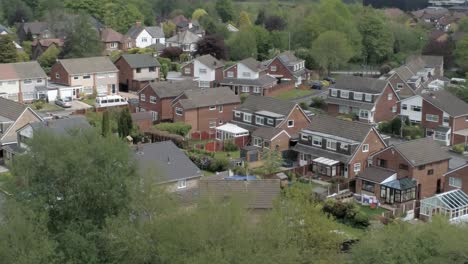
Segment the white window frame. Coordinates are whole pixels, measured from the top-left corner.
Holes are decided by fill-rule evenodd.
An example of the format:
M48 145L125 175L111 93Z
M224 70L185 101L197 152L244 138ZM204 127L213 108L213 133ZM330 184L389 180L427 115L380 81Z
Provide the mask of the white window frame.
M362 108L359 112L359 118L364 119L369 119L370 115L370 111L366 110L362 110ZM363 114L366 113L367 113L367 116Z
M365 101L370 102L372 102L372 94L365 94Z
M243 121L245 122L252 123L252 114L250 114L244 113L243 117Z
M362 147L362 152L369 152L369 144L363 144Z
M242 92L245 93L249 93L250 91L250 87L248 86L242 86Z
M176 107L175 110L175 114L179 116L183 116L183 109L179 107Z
M393 93L388 93L387 98L388 101L393 100Z
M277 70L277 66L273 65L271 67L270 65L270 69L272 72L276 72Z
M462 188L462 179L454 177L449 177L449 186L457 188ZM457 183L459 180L459 184Z
M312 139L312 144L313 146L322 147L322 137L317 136L313 136ZM315 144L315 141L319 142L319 144Z
M60 79L60 73L57 72L55 75L56 79Z
M295 123L294 120L288 120L287 126L289 127L287 128L291 128L294 127Z
M263 139L256 137L254 137L253 140L253 145L258 147L262 147L263 145Z
M355 163L353 167L354 172L356 173L361 171L361 163Z
M327 139L326 144L326 148L330 150L336 150L337 148L337 142L338 141L334 140ZM334 148L333 146L334 144Z
M110 44L110 48L117 48L118 47L118 43L116 42L111 42Z
M216 106L209 106L209 110L212 111L216 110Z
M354 100L357 100L362 101L363 97L363 93L358 92L354 92Z
M267 124L270 125L274 125L274 119L270 118L267 119Z
M301 139L307 141L308 141L309 137L307 134L301 133Z
M408 110L408 105L406 104L402 104L401 108L403 109L401 110Z
M183 189L187 188L187 180L185 179L181 180L180 179L177 183L177 189Z
M345 143L341 143L340 145L340 149L348 151L349 149L349 144Z
M224 108L223 105L218 105L218 111L219 113L223 113Z
M397 111L397 106L395 105L393 106L392 107L392 113L396 113Z
M200 68L199 70L199 74L206 74L207 73L207 69L203 68Z
M255 119L255 123L259 125L264 125L264 117L258 116L256 116Z
M232 71L227 71L227 77L230 78L234 78L234 72Z
M209 121L209 128L216 128L216 124L217 124L216 120L214 121Z
M189 67L185 67L184 70L184 74L191 74L191 68Z
M426 121L431 122L439 122L439 116L437 115L430 114L426 114Z
M255 93L260 94L261 92L261 88L259 87L254 87L253 89L253 93Z
M422 107L420 106L411 105L410 107L411 111L418 112L422 112ZM414 110L417 109L419 110Z
M344 98L348 99L349 97L349 91L341 90L340 93L340 98Z
M241 116L241 112L237 111L234 111L234 113L235 117L240 118Z
M140 94L140 101L146 101L145 94L141 93L143 94Z
M91 75L87 74L89 75L83 75L82 79L83 78L84 79L91 79Z
M157 100L158 99L154 96L150 96L150 103L152 104L156 104Z
M336 89L330 89L331 91L331 96L333 97L337 97L338 93L338 90Z
M210 86L210 82L208 81L199 81L199 87L202 88L209 88Z
M26 79L22 82L25 84L30 84L34 82L30 79Z

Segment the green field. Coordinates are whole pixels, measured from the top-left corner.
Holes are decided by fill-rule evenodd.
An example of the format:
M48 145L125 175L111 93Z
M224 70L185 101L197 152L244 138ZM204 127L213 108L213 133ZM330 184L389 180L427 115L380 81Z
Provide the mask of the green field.
M276 98L284 100L289 100L299 98L310 95L312 95L314 91L312 90L306 90L295 89L281 93L274 98Z

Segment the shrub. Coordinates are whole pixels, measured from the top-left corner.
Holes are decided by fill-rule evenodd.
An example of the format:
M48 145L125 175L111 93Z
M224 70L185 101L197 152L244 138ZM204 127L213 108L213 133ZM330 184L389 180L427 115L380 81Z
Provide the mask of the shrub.
M212 172L214 172L225 171L229 166L229 161L225 158L215 158L211 163L208 169Z
M386 121L379 123L377 128L380 133L386 133L391 134L392 132L391 124L388 122L384 122Z
M226 143L225 141L224 147L224 151L231 152L236 151L238 150L238 146L232 141L227 141Z
M35 109L38 110L42 110L40 109L44 108L44 106L45 102L42 100L35 100L33 104Z
M386 74L392 70L392 67L389 65L385 64L381 66L379 71L381 72L379 73L383 74L381 75Z
M309 108L310 107L306 104L308 103L302 102L299 104L302 109L304 110L308 110Z
M320 97L314 97L313 96L312 101L310 105L311 107L316 108L322 109L325 105L324 99Z
M192 128L190 124L186 124L181 122L177 122L175 123L162 123L155 125L155 128L159 130L166 131L172 134L176 134L184 137L188 134L191 129Z
M370 224L368 215L361 211L360 208L353 203L343 203L343 202L330 199L325 201L325 202L321 210L329 216L331 215L335 217L338 221L360 228L365 228Z
M396 135L399 135L401 131L402 124L402 120L398 117L396 117L390 122L391 126L392 133Z
M420 138L423 136L424 132L423 128L421 126L417 125L413 126L407 126L403 127L403 129L402 133L404 138L407 139L407 138L411 139L415 139Z
M458 145L454 145L452 148L453 151L460 154L463 154L465 148L464 144L456 144Z

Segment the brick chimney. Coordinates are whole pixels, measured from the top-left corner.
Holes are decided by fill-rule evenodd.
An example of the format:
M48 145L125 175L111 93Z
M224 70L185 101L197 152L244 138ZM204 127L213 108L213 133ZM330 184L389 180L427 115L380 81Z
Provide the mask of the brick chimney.
M139 27L143 26L142 25L141 21L136 21L135 24L135 26Z

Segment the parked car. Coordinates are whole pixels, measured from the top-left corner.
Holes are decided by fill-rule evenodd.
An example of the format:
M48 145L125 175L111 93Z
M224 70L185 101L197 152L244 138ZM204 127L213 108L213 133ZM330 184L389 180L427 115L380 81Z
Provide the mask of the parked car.
M71 97L64 97L66 98L61 99L63 98L57 98L55 102L55 104L64 108L71 108L72 106L71 101L72 103L72 101Z
M321 82L319 81L315 81L310 84L310 85L312 89L321 90L323 86Z
M325 77L324 80L330 82L328 83L335 84L336 82L336 80L334 78L330 77Z

